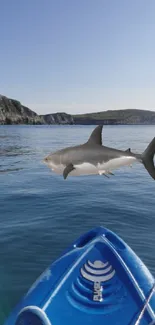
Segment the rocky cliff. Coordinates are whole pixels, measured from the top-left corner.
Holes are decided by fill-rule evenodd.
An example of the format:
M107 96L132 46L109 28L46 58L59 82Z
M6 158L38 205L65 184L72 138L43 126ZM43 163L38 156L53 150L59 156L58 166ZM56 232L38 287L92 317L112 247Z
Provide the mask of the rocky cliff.
M28 108L22 105L19 101L12 99L10 99L4 96L0 95L0 124L43 124L45 123L43 118L39 116L34 112Z
M75 122L73 117L72 116L72 115L64 113L52 113L54 114L41 115L41 118L43 118L46 125L47 124L74 124Z

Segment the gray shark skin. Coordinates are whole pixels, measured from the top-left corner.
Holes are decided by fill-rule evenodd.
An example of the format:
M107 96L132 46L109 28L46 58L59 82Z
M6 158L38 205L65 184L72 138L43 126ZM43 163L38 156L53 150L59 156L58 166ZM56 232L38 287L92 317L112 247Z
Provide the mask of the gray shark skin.
M86 143L76 146L63 149L56 152L52 153L45 158L44 161L55 173L64 175L63 176L65 180L69 174L70 176L89 175L103 175L109 178L109 175L113 175L112 171L121 167L131 165L134 163L139 162L143 164L153 179L155 179L155 169L153 159L155 152L155 137L151 142L143 153L141 154L132 153L130 148L125 151L107 147L102 145L102 130L103 126L99 125L94 130L91 134L90 137Z

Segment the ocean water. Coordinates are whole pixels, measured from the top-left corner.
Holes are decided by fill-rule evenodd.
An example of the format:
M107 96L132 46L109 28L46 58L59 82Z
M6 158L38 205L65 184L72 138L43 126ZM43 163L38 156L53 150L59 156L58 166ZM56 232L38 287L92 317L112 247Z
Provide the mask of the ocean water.
M95 126L0 126L0 325L18 301L47 266L74 240L85 231L100 225L107 227L122 237L140 257L155 276L155 183L141 164L136 164L131 168L125 167L118 170L108 179L102 176L92 176L70 177L64 181L63 177L55 174L44 165L42 161L44 157L52 151L68 146L84 143ZM123 149L130 147L134 152L142 152L155 135L155 126L105 126L103 130L103 141L105 145Z

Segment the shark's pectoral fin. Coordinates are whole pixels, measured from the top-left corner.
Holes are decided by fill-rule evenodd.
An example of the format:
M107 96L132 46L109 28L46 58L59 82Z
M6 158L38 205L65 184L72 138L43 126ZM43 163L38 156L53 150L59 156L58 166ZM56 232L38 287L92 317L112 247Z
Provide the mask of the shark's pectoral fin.
M70 164L66 166L63 172L63 176L65 180L66 179L69 173L75 169L75 168L71 162Z

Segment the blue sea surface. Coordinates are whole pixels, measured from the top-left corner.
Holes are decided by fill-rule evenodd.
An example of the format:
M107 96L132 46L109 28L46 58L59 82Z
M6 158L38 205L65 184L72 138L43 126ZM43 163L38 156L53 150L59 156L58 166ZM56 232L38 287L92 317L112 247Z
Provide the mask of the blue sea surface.
M108 179L103 176L91 176L69 177L65 180L51 171L42 161L44 157L52 151L68 146L84 143L95 126L0 126L0 325L15 305L36 279L50 263L54 261L64 249L82 233L100 225L107 227L122 237L140 257L155 276L155 182L141 164L136 164L131 168L125 167L115 171L115 175ZM103 131L103 141L105 145L121 149L131 148L133 152L142 152L155 135L155 126L104 126Z

